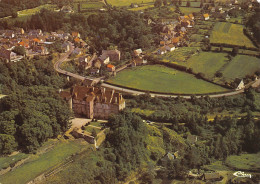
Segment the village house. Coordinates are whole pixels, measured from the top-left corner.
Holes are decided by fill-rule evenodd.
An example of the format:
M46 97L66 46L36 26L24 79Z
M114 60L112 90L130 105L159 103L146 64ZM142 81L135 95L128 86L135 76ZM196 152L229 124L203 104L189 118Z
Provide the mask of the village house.
M93 63L93 67L99 69L100 69L103 61L99 58L98 58L94 60Z
M68 42L64 42L62 45L62 50L63 48L65 52L68 52L70 50L70 46Z
M86 70L87 69L91 67L92 67L93 62L92 64L91 60L89 60L88 56L81 56L83 57L79 57L78 62L79 60L79 66Z
M80 37L80 33L78 32L72 32L71 36L74 38L78 37L79 39Z
M45 55L49 54L48 49L46 47L42 46L34 46L33 45L32 50L35 54Z
M142 49L137 49L135 50L134 51L134 56L137 57L141 56L142 54Z
M103 64L107 64L111 61L110 60L109 56L105 55L102 55L99 57Z
M245 88L245 83L244 85L243 79L242 79L236 89L236 90L240 90L244 88Z
M138 57L134 58L131 62L131 66L134 67L142 65L147 64L147 60L146 60L141 57Z
M209 14L203 14L203 19L205 20L209 20Z
M73 13L74 12L71 6L67 5L65 6L63 6L60 11L66 13Z
M157 53L158 55L162 55L166 53L167 51L165 47L166 46L159 48L157 51Z
M217 172L213 172L215 173L204 173L202 177L202 180L207 181L218 181L222 180L223 177Z
M91 68L90 70L90 74L93 75L99 74L99 69L97 68Z
M8 50L3 47L1 47L0 50L0 58L7 60L9 62L10 61L14 61L16 58L17 56L18 55L10 50Z
M175 50L175 46L172 44L168 45L165 46L165 47L167 51L171 52Z
M121 52L119 50L115 49L116 50L102 50L102 54L101 57L105 57L103 58L109 57L109 60L112 61L120 61Z
M79 55L83 54L82 53L82 50L79 48L77 48L73 50L72 54Z
M68 102L73 111L76 115L82 115L86 117L91 119L95 118L102 119L108 119L108 117L112 114L116 114L118 113L125 108L125 101L120 93L116 92L113 90L108 90L105 88L99 88L83 86L76 86L72 88L70 92L66 91L64 91L60 92L60 96Z
M160 159L161 163L161 165L166 166L167 166L168 163L173 160L178 158L179 157L178 152L177 150L174 154L173 154L169 152L167 154L166 153L164 157Z
M114 65L108 64L107 66L107 70L110 72L114 72L115 70L115 66Z

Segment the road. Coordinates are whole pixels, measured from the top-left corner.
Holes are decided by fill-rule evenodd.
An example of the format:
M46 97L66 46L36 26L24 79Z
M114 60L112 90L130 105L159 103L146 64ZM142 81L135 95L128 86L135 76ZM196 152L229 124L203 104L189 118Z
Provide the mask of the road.
M61 64L68 59L69 55L73 52L74 48L74 47L70 41L69 44L70 48L69 51L63 54L62 55L54 65L55 70L60 73L68 76L73 77L80 80L86 80L84 79L92 80L96 81L96 83L100 81L103 78L94 78L86 76L86 77L76 74L63 70L60 67ZM137 91L137 90L120 87L105 83L102 83L101 86L103 87L112 89L123 92L124 93L128 93L133 95L137 95L146 94L146 92ZM240 94L244 92L244 88L240 90L234 91L217 94L207 95L208 96L212 98L217 98L227 96L231 96ZM153 97L159 96L157 97L180 97L188 99L192 98L190 97L192 96L182 95L178 95L172 94L174 95L166 94L155 93L151 93L149 94ZM259 79L249 85L253 87L258 87L260 84L260 79ZM95 52L91 60L92 62L97 57L96 53ZM195 95L196 97L200 97L204 95Z
M76 74L66 71L60 68L61 64L65 61L66 61L73 51L74 49L74 47L70 41L69 43L69 49L70 47L69 51L63 54L62 55L54 65L54 69L59 73L64 74L64 75L72 77L83 81L84 80L86 79L91 80L97 80L97 79L90 77L86 77ZM97 56L95 52L92 57L90 62L92 62Z
M120 91L124 93L129 93L135 95L146 94L146 92L143 92L131 89L127 89L122 87L120 87L105 83L102 83L102 87L104 87L114 89ZM211 95L207 95L212 98L217 98L225 96L231 96L239 94L244 92L244 89L236 91L235 91L224 93ZM192 98L190 97L192 96L182 95L174 95L155 93L150 93L151 97L156 97L154 96L161 97L180 97L188 99ZM204 96L202 95L194 95L198 97Z

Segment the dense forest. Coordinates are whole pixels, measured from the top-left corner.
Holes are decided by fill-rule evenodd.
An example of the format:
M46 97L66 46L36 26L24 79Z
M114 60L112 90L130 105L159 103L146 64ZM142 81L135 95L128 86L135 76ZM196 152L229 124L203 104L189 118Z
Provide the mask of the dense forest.
M136 172L139 178L140 183L153 183L154 179L185 179L187 172L191 169L199 169L204 165L209 164L217 160L224 160L230 155L235 155L243 152L256 153L260 151L260 121L252 116L252 111L259 111L259 95L252 89L248 89L244 95L233 97L228 97L217 99L207 98L209 97L198 99L194 97L190 100L179 98L152 98L148 95L132 96L125 96L127 99L128 108L119 114L112 116L109 120L110 131L105 142L97 151L90 154L83 154L74 160L76 161L66 170L46 181L46 183L59 184L65 181L69 183L118 183L118 181L124 181L131 173ZM239 110L247 115L239 119L237 116L216 116L213 120L209 121L206 116L207 112L216 111L220 113L224 110ZM169 152L174 153L176 150L181 155L179 159L175 159L170 161L164 166L161 160L165 154ZM143 113L135 113L131 112L130 108L139 108L147 110L152 110L155 112L147 116ZM188 134L197 135L199 140L194 145L186 140ZM142 119L147 119L159 122L157 125L147 125ZM165 168L156 171L156 166L162 166Z
M250 28L252 30L254 38L256 39L259 44L260 42L260 33L259 35L260 29L260 18L259 20L260 14L260 7L259 3L255 3L255 8L256 6L254 14L250 17L246 24L246 26Z
M5 20L0 23L1 27L0 28L5 29L15 27L22 27L26 30L33 29L41 29L48 32L53 31L62 30L66 32L78 31L81 35L81 37L85 40L90 44L92 51L96 51L100 52L104 49L116 47L123 53L123 57L129 58L133 49L141 48L145 49L149 49L155 44L155 40L158 39L158 35L154 33L153 28L147 24L142 16L138 13L124 10L114 10L112 11L89 15L88 17L82 14L76 14L76 13L68 15L64 13L60 12L54 12L46 9L42 9L38 14L33 15L29 20L25 21L16 21L13 26Z
M44 142L49 138L54 137L68 129L69 125L69 119L71 115L69 108L59 97L57 93L58 89L69 85L64 78L57 75L53 68L53 63L49 60L44 59L34 60L29 60L25 59L15 63L6 63L2 61L0 63L0 93L8 95L0 100L0 154L8 154L18 149L27 152L33 152Z

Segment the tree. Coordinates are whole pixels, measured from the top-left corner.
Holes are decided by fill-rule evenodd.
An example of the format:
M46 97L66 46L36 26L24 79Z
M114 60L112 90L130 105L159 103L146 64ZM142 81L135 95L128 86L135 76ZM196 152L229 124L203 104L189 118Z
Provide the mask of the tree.
M155 7L161 7L162 5L162 0L156 0L154 4Z
M13 48L13 52L14 52L19 55L25 55L26 53L25 48L22 46L15 46L14 50Z
M18 16L18 15L17 11L13 11L11 15L12 18L17 18Z
M13 152L13 150L14 152L17 146L17 142L15 140L14 136L5 134L0 134L0 154L9 154Z
M91 134L92 136L96 138L97 137L97 133L95 128L93 128Z
M165 6L167 6L168 2L167 4L167 0L163 0L164 7Z
M190 1L187 1L187 2L186 6L189 7L190 7Z
M239 50L239 48L238 47L234 47L232 50L232 55L235 56L238 54Z

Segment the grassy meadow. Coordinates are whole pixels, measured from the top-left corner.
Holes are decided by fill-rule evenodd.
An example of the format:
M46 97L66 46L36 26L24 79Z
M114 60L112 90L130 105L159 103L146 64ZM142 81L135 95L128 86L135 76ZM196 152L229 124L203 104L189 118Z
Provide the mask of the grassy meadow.
M251 41L244 35L243 31L243 27L242 25L229 23L223 22L217 22L214 27L212 33L210 37L210 43L221 43L240 46L245 46L251 48L255 48L255 47Z
M186 94L198 94L218 92L227 91L227 89L221 87L196 78L193 75L183 72L170 68L160 65L149 65L145 66L142 66L130 69L127 69L123 71L118 73L117 76L111 78L107 81L110 83L137 89L143 90L147 90L159 92L173 93Z
M181 65L187 66L188 68L192 68L194 72L198 73L200 72L205 74L207 78L214 78L215 73L219 70L226 64L227 64L227 57L226 59L227 54L225 53L221 53L203 52L198 53L200 54L195 55L190 58L185 62L178 63Z
M113 6L129 6L133 3L135 4L148 3L152 2L152 3L155 1L151 0L130 0L132 1L126 0L107 0L107 2Z
M61 141L57 144L49 151L40 155L34 155L24 164L18 168L11 172L9 172L4 175L0 176L0 183L7 184L16 184L14 183L24 184L28 182L36 177L41 174L45 172L59 164L65 161L65 159L72 155L73 154L78 152L84 147L77 141Z
M3 169L7 168L8 167L13 164L14 164L19 161L28 157L30 155L22 153L18 153L18 154L10 156L2 157L0 157L0 170Z
M260 59L255 57L243 55L238 55L232 59L232 61L221 70L220 70L223 74L223 79L227 81L232 80L236 78L242 78L246 76L246 75L250 75L254 74L257 70L260 70Z

